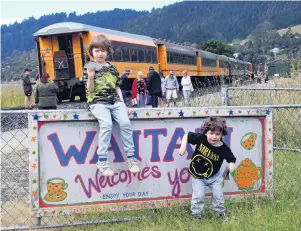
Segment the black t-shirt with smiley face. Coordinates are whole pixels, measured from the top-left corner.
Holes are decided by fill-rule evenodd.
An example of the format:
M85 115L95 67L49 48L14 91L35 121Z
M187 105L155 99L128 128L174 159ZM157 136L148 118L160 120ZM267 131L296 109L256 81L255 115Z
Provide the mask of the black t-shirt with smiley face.
M196 145L194 153L192 157L189 169L190 174L194 177L200 179L207 179L215 175L220 169L224 159L229 163L231 162L235 163L236 159L231 150L224 142L221 146L217 147L213 146L207 141L207 137L205 135L198 133L188 132L188 143Z

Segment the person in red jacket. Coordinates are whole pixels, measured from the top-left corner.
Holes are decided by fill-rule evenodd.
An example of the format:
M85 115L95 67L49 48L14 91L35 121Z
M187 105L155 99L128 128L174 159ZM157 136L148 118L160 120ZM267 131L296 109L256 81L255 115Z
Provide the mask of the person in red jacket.
M133 81L132 88L132 104L133 106L137 106L138 108L143 107L145 107L146 87L147 89L146 82L143 78L143 74L142 72L138 72L138 77Z

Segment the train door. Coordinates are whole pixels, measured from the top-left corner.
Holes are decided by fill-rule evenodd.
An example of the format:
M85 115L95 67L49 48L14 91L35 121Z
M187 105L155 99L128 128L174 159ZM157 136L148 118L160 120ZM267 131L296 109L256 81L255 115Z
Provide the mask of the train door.
M68 64L69 78L75 78L75 72L74 57L73 50L72 35L65 35L63 36L57 36L58 41L59 51L64 51L68 60Z
M158 44L158 55L159 71L166 72L167 68L167 59L166 46L163 44ZM165 72L164 75L166 74Z

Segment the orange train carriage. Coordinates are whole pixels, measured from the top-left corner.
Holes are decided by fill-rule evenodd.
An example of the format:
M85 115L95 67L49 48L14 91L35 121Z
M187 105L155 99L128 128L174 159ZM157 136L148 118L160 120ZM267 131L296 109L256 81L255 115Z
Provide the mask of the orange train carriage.
M226 76L227 81L231 81L231 78L237 76L245 76L252 72L252 64L250 63L238 60L193 48L160 40L145 36L96 27L78 23L68 22L64 22L51 25L40 30L34 33L38 56L38 65L40 75L45 72L49 73L51 79L55 81L59 87L59 100L70 99L72 102L76 96L80 96L81 101L85 101L85 87L83 81L84 72L83 67L86 62L92 58L88 52L88 46L92 38L98 34L102 34L108 37L112 44L113 54L108 57L108 61L115 65L121 74L127 69L131 69L130 81L127 82L125 88L130 90L133 79L136 77L138 72L141 71L146 75L150 66L152 66L158 71L162 71L165 77L171 69L179 79L182 75L183 70L187 70L194 83L199 83L206 84L211 81L220 81L220 76Z

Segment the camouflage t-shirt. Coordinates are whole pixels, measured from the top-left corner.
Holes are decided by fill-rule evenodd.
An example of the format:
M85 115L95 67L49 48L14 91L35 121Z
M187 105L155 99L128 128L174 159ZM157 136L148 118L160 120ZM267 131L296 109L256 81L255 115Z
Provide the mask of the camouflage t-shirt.
M103 66L98 70L97 68L95 72L94 83L94 92L91 92L87 91L88 95L87 99L87 103L91 104L96 103L114 104L115 102L120 101L120 99L116 91L116 87L120 87L121 83L121 81L119 77L119 73L115 66L114 66L109 63L108 62L109 66Z

